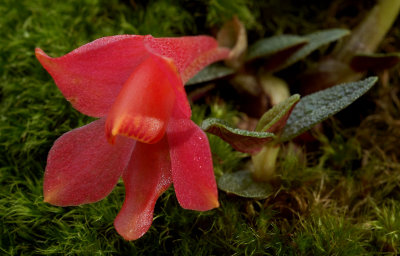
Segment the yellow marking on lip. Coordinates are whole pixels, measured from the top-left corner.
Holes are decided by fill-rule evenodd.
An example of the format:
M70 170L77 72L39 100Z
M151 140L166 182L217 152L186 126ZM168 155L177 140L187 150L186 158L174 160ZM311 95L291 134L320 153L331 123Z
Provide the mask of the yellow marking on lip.
M117 135L123 135L145 143L149 143L153 142L157 135L160 131L162 129L163 123L160 119L152 117L136 116L134 117L126 115L117 119L114 123L113 127L111 131L112 137L114 137Z

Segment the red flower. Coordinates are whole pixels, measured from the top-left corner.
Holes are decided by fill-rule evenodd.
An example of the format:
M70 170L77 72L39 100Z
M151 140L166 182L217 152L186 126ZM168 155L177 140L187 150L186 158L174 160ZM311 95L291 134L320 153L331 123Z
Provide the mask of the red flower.
M50 73L58 87L66 98L80 112L99 119L87 125L68 132L56 140L49 153L44 178L44 200L54 205L63 206L79 205L99 201L110 193L121 175L125 184L126 194L125 201L114 223L116 229L127 241L141 237L149 228L152 222L154 206L158 197L173 183L177 199L183 208L201 211L208 210L219 206L211 156L207 138L203 131L190 120L191 112L183 86L185 82L201 69L212 62L226 58L229 53L228 49L218 47L217 43L213 38L206 36L171 38L155 38L149 36L122 35L101 38L83 46L62 57L52 58L48 56L40 49L36 49L36 56L46 70Z

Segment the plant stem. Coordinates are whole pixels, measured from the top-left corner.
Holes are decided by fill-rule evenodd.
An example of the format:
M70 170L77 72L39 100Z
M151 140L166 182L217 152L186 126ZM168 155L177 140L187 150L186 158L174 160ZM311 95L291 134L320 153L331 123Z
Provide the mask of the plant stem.
M271 181L274 177L278 155L280 150L280 145L271 143L264 146L262 150L256 155L252 156L253 168L253 176L254 180L259 181Z

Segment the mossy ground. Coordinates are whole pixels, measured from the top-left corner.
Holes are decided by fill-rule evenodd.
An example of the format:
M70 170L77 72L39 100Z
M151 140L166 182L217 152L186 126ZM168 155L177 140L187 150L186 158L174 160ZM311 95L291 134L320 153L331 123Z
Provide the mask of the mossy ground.
M343 4L360 14L368 10L352 1L311 1L228 1L222 0L200 1L120 1L114 0L56 1L46 0L28 1L0 0L0 255L58 254L65 255L149 255L164 254L187 255L333 255L397 254L400 250L400 152L398 148L400 135L400 78L397 70L381 74L381 83L368 94L366 101L375 103L367 110L355 107L324 124L328 133L318 135L320 143L313 151L287 145L280 162L281 186L274 196L266 200L248 200L220 193L221 208L206 212L197 212L181 209L171 188L157 201L154 222L148 233L141 239L131 242L124 241L113 228L113 221L123 202L124 189L121 182L108 197L98 203L76 207L56 207L43 202L42 180L47 154L55 139L65 132L88 123L91 119L75 111L63 97L50 77L34 57L34 47L40 47L53 56L60 56L83 44L100 37L118 34L152 34L156 36L174 36L196 34L212 34L233 14L237 14L249 30L249 41L280 32L304 34L328 26L351 26L360 19L349 10L338 19L329 16L329 12ZM236 152L218 138L210 136L217 178L221 173L241 169L245 161L244 155ZM193 106L193 119L198 123L207 115L233 119L237 113L231 107L219 104L215 101L211 106ZM399 20L382 46L384 50L399 50L400 34ZM351 115L362 116L362 122L348 124L345 118ZM373 1L364 1L370 6Z

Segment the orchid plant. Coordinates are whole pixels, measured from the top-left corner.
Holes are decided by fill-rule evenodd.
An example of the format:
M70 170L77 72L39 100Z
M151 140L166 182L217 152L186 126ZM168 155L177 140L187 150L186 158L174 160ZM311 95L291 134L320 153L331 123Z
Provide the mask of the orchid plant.
M232 47L231 57L225 62L225 66L214 64L203 70L188 82L190 84L201 83L225 77L230 78L230 84L251 96L252 111L246 113L259 119L256 128L250 123L250 130L235 128L223 120L212 118L204 121L202 127L205 131L218 136L230 144L234 149L251 155L251 163L246 170L223 174L217 183L220 189L240 196L252 198L267 198L271 192L269 183L277 177L276 165L280 149L283 143L292 139L346 107L370 89L376 82L378 78L371 77L359 82L366 70L377 69L381 70L393 67L400 62L399 53L383 54L372 54L395 19L400 9L400 3L390 0L378 2L364 21L353 32L343 29L331 29L312 33L304 36L288 35L279 35L259 40L247 49L246 31L240 21L234 19L223 27L219 34L220 44ZM298 95L290 96L289 87L284 80L277 78L273 74L299 61L320 47L349 35L345 44L338 44L332 58L324 58L314 71L309 71L298 79L303 84L299 91L312 92L317 88L325 89L302 98ZM265 97L273 107L266 111Z
M36 57L53 78L61 92L74 108L86 115L100 118L92 123L66 133L56 140L49 153L44 178L44 201L59 206L73 206L95 202L104 198L111 192L121 176L125 186L126 196L122 207L114 223L117 232L128 240L138 239L148 230L152 222L155 203L159 196L173 183L178 202L183 208L200 211L206 211L219 206L217 188L214 176L211 155L207 137L203 131L190 120L191 111L183 85L201 69L213 62L227 58L231 50L219 46L216 40L208 36L200 36L173 38L155 38L151 36L122 35L101 38L85 45L59 58L51 58L40 49L36 48Z
M364 94L377 82L377 77L370 77L361 81L342 84L308 95L302 98L297 94L293 95L275 106L266 112L260 119L254 131L251 131L235 128L222 120L213 118L207 119L203 122L202 127L205 131L218 136L229 144L238 151L250 154L252 158L252 164L249 170L240 171L231 173L226 173L219 179L218 184L219 188L229 193L232 193L240 196L259 199L268 197L271 193L271 189L269 182L276 178L276 164L280 147L283 143L292 139L345 108Z
M249 130L235 128L222 120L213 118L207 119L203 122L202 127L205 131L218 136L230 144L234 149L251 155L251 164L246 170L223 174L218 181L218 185L221 190L241 196L251 198L267 198L271 193L271 181L277 179L276 165L280 150L283 143L292 139L346 107L366 92L376 83L377 79L373 77L360 81L340 84L302 98L297 94L290 96L289 88L285 81L273 76L274 72L281 70L304 58L319 47L339 39L349 34L349 30L339 29L329 29L331 30L319 31L302 37L291 35L281 35L263 39L250 46L246 53L247 44L241 39L246 36L239 32L230 34L236 34L236 40L232 37L230 41L236 42L232 52L237 53L226 62L226 66L242 66L237 73L231 68L223 68L219 66L210 66L195 76L190 82L203 82L226 76L233 76L231 84L239 83L248 88L247 91L256 95L260 92L259 87L268 95L273 107L261 115L255 128ZM245 66L257 61L263 63L259 73L253 74L242 74ZM241 27L239 21L235 21L222 29L235 28L239 31ZM258 105L263 109L262 104Z

